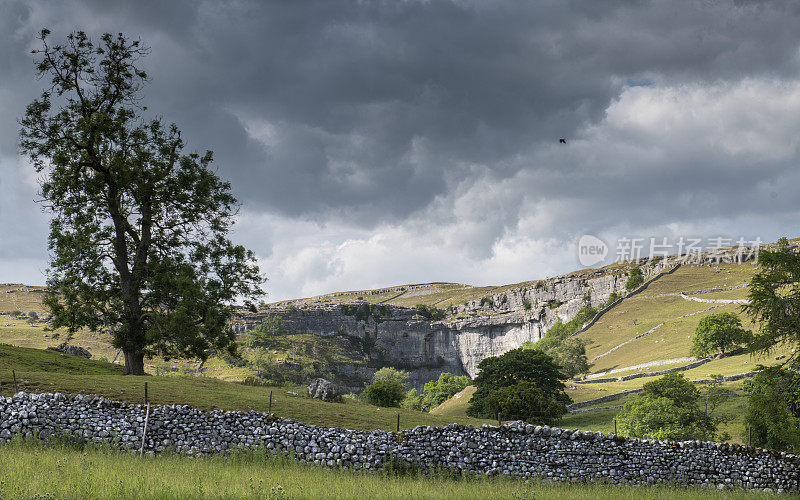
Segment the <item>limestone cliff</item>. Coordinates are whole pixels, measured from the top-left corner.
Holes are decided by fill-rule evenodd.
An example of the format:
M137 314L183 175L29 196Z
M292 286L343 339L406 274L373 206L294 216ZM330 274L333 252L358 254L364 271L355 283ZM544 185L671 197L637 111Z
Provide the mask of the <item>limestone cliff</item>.
M629 270L624 268L585 271L551 279L497 288L495 292L448 307L444 320L431 321L423 317L413 308L390 305L376 305L357 300L350 303L329 303L328 299L302 303L298 306L277 303L240 326L244 329L257 323L260 317L267 314L281 315L290 333L307 333L326 336L338 335L359 338L367 344L375 361L369 366L325 366L328 370L367 380L380 365L397 366L411 371L413 385L419 390L425 382L437 378L440 373L446 372L473 377L477 374L477 365L484 358L501 354L517 347L526 341L537 342L556 321L569 321L588 302L595 306L607 300L612 293L623 293ZM671 266L667 261L642 268L648 278ZM402 288L380 290L402 293Z

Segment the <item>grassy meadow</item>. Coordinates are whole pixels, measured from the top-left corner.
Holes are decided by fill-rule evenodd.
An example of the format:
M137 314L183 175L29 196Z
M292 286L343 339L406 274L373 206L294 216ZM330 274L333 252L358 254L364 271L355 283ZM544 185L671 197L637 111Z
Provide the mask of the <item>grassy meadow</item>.
M415 476L395 477L380 473L329 469L303 464L284 457L275 457L261 450L252 450L227 456L193 458L168 455L141 457L108 448L88 447L82 450L66 446L47 447L32 441L20 441L0 447L0 499L57 498L61 499L106 498L243 498L276 499L348 498L489 499L591 499L597 498L682 500L687 499L759 499L773 496L764 493L660 486L640 487L581 484L551 484L534 481L527 483L502 477L482 477L467 479L455 479L438 476Z

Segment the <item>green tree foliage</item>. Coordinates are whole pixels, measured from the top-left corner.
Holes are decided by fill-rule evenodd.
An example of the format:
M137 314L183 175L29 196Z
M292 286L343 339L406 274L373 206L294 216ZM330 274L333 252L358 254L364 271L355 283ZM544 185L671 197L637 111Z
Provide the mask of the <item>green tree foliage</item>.
M490 393L485 403L485 417L500 415L502 419L525 420L549 425L555 423L562 414L566 413L566 401L559 398L553 397L531 382L523 381L510 386L495 390Z
M523 298L523 304L524 310L530 310L532 307L532 305L531 301L528 297L524 297L526 298Z
M427 411L439 405L451 397L465 388L471 383L471 379L467 376L457 376L448 372L443 372L436 381L432 381L425 383L422 394L421 409Z
M570 337L597 314L597 310L589 305L582 307L573 319L566 323L558 321L548 330L544 338L535 343L525 342L522 347L535 349L547 354L553 358L559 366L566 377L570 378L588 371L589 365L585 349L588 341Z
M432 306L428 306L423 304L416 304L415 308L418 314L432 321L438 321L444 318L445 314L443 310L436 308Z
M580 339L574 338L567 338L545 352L552 357L567 378L571 378L589 371L589 364L585 348L588 343L585 339Z
M20 145L41 176L41 197L52 216L49 244L52 259L48 273L49 295L44 299L54 328L65 327L71 334L84 327L94 331L107 328L113 333L112 345L123 350L126 374L144 374L143 356L155 355L206 358L210 349L235 349L234 334L227 322L235 313L234 300L243 297L252 308L251 299L260 295L261 278L252 252L226 239L238 209L229 184L219 179L211 167L212 152L184 154L180 130L174 125L165 126L159 118L145 119L141 91L147 78L139 63L149 50L121 35L104 34L97 43L82 32L70 33L65 44L51 45L48 40L49 30L41 31L42 48L35 51L39 75L47 80L46 90L28 106L21 122Z
M794 352L787 362L795 362L799 360L800 352L800 254L793 250L786 238L780 238L775 251L762 251L759 256L759 270L750 281L748 301L742 308L760 328L749 342L749 349L759 352L768 352L778 345L783 344L793 347Z
M633 291L641 285L644 281L644 277L642 272L639 267L635 267L631 269L629 277L625 285L625 289L629 292Z
M609 306L619 299L622 296L617 292L615 291L610 294L606 301L600 303L597 307L598 310L604 309L605 307Z
M564 391L564 376L550 356L538 350L519 348L499 356L483 359L478 366L480 372L474 380L477 389L469 403L467 414L476 417L493 418L499 410L503 418L520 419L544 423L552 423L566 412L566 405L571 401Z
M418 392L415 388L411 388L406 394L400 406L404 408L413 410L422 411L422 403L423 397Z
M756 446L799 453L800 449L800 373L778 367L762 368L756 376L744 382L743 387L748 396L747 412L745 418L746 427L744 439L752 438L751 445Z
M374 374L372 382L361 394L361 398L367 403L385 407L398 407L406 395L406 390L409 379L409 373L389 367L383 367Z
M708 356L718 351L723 354L749 341L752 336L751 332L743 328L740 318L734 313L727 312L723 313L711 314L701 319L696 329L693 341L692 354L701 357Z
M539 340L536 344L538 349L547 352L550 348L554 347L573 334L582 328L584 324L591 320L597 313L597 309L587 305L581 308L575 316L569 322L564 323L559 320L553 326L549 328L543 339Z
M247 346L253 348L267 348L271 346L275 336L286 335L287 331L284 321L279 315L267 315L259 325L248 333L245 341Z
M701 392L681 374L672 373L643 385L643 393L639 393L635 399L625 404L618 414L617 419L623 432L631 436L640 438L646 436L652 439L682 440L708 439L713 436L716 428L710 416L700 409L697 402Z

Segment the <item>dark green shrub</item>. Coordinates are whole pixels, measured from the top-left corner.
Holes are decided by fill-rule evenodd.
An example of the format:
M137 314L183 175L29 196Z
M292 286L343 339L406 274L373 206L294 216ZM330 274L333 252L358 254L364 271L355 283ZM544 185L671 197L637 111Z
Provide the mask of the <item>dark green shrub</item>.
M629 292L633 291L641 285L644 281L644 277L642 272L639 267L635 267L631 269L629 277L625 285L625 289Z
M414 307L418 314L432 321L438 321L444 318L445 314L443 310L435 308L435 307L422 304L418 304Z

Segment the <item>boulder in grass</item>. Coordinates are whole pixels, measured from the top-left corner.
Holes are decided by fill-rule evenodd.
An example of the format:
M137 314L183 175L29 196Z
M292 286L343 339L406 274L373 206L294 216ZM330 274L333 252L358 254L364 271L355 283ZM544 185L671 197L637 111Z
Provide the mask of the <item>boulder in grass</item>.
M51 350L75 356L84 357L82 358L90 359L93 355L86 349L78 346L61 344L61 345L54 347L47 347L47 350Z
M340 391L337 385L323 378L317 378L312 380L307 387L309 395L313 398L331 402L338 402L342 400Z

